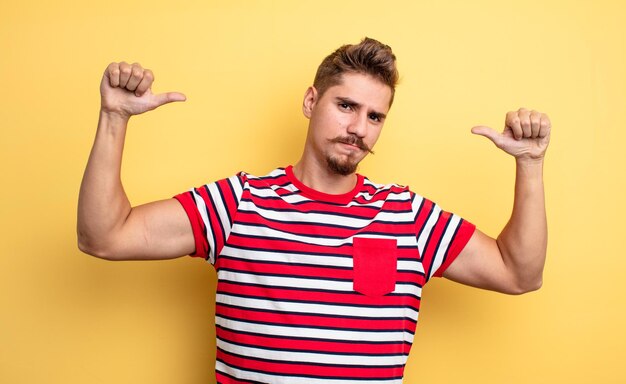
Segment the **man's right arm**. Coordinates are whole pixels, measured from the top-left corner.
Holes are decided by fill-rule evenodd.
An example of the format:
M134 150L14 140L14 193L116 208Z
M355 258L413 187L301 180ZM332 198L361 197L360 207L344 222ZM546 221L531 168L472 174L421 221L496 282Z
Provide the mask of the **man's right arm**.
M105 71L100 85L101 99L101 110L95 139L81 185L78 206L78 246L85 253L111 260L166 259L183 256L194 252L195 246L191 225L184 210L178 201L170 199L132 207L124 191L120 178L122 155L126 131L130 117L156 108L169 102L186 100L183 94L173 92L156 95L151 92L151 86L154 79L151 71L143 68L137 63L130 65L124 62L110 64Z

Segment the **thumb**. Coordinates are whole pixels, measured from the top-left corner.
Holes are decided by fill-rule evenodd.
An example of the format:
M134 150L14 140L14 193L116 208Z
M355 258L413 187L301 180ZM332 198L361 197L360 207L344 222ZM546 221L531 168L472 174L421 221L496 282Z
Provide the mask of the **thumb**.
M502 135L493 129L489 127L485 126L476 126L471 129L472 134L480 135L486 137L492 141L498 147L501 140Z
M184 94L177 92L166 92L168 93L163 93L154 95L154 99L156 106L156 107L169 103L173 102L184 101L186 100L186 96Z

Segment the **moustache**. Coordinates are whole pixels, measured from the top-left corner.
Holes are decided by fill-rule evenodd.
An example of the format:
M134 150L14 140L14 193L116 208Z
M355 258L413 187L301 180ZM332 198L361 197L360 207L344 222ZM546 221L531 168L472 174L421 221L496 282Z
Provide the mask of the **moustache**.
M361 138L353 135L349 136L339 137L332 139L327 140L332 143L341 143L358 146L358 148L371 154L375 153L365 144Z

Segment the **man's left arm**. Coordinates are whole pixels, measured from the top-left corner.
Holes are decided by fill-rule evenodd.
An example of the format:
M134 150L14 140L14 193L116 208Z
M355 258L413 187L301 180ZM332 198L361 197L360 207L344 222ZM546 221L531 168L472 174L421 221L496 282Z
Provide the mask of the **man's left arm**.
M539 289L542 284L542 275L545 262L547 246L547 226L543 180L543 165L545 153L550 139L551 124L548 116L542 113L521 108L517 111L507 113L504 131L499 133L490 128L483 126L474 127L471 132L488 138L499 148L516 158L516 175L513 211L510 219L498 237L494 239L477 230L453 263L443 273L444 277L463 284L510 294L520 294Z

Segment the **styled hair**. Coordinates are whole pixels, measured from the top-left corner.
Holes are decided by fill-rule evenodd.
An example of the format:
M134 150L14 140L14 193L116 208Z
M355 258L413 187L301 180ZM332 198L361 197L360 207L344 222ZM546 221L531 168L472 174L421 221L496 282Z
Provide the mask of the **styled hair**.
M319 66L315 77L313 86L317 89L320 98L327 89L335 85L341 84L343 73L358 73L370 75L387 85L391 88L391 96L390 105L392 104L395 92L395 87L398 81L399 75L396 65L396 58L390 47L374 39L366 37L358 44L348 45L342 46L325 58Z

